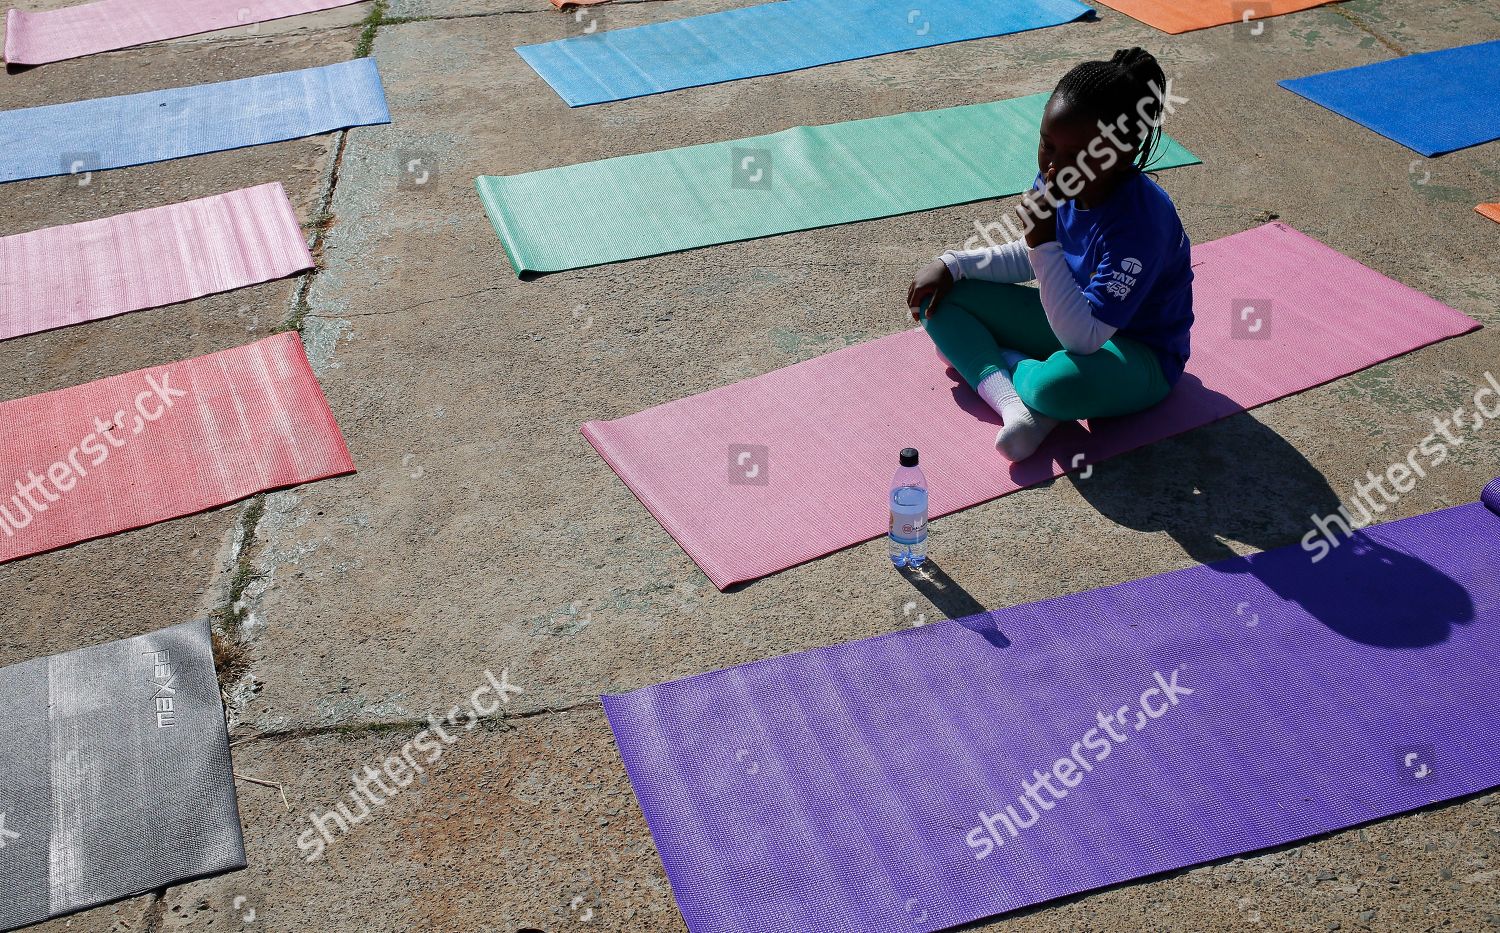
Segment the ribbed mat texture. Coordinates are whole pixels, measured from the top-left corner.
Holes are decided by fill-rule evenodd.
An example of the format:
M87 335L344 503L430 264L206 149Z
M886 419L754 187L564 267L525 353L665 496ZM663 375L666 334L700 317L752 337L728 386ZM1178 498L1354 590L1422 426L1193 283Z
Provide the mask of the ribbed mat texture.
M373 58L361 58L332 65L216 83L0 112L0 182L73 174L83 184L93 172L293 139L349 127L390 122L384 92Z
M0 448L0 563L217 507L254 494L353 472L354 465L296 332L288 332L239 348L0 404L0 424L5 425L6 441Z
M207 622L200 621L0 669L0 708L6 712L0 731L0 802L5 844L0 854L0 930L8 930L183 882L242 868L246 863L225 722Z
M1196 325L1189 371L1164 403L1138 415L1058 428L1037 455L1012 468L993 448L999 418L947 367L923 332L902 332L625 417L582 426L586 438L716 586L722 588L772 573L888 532L888 485L901 448L917 447L931 487L931 516L942 516L1311 387L1445 338L1479 328L1474 320L1282 224L1274 223L1194 247Z
M57 9L31 12L11 8L6 17L5 59L10 64L39 65L159 41L263 22L352 4L360 0L101 0Z
M517 52L572 107L797 70L902 51L1053 26L1092 16L1092 9L1074 0L929 0L917 6L905 0L781 0L742 8L625 29L613 29L547 43L518 47Z
M1321 6L1333 0L1098 0L1104 5L1169 34L1177 34L1232 23L1245 23L1247 29L1258 30L1255 35L1263 35L1267 26L1256 21Z
M1429 158L1500 138L1500 40L1494 41L1411 55L1372 64L1283 81L1279 85Z
M200 199L0 238L0 340L143 309L157 307L284 277L314 266L295 212L279 182Z
M633 155L510 176L481 176L476 182L482 202L517 273L564 270L1006 196L1029 190L1037 174L1036 147L1046 93L1007 100L811 127L799 127L764 136ZM1198 160L1175 141L1166 138L1155 168L1195 164Z
M771 659L603 699L609 721L687 926L694 933L926 933L1105 886L1303 839L1500 786L1500 575L1500 517L1476 503L1368 529L1315 564L1299 545L1102 589Z

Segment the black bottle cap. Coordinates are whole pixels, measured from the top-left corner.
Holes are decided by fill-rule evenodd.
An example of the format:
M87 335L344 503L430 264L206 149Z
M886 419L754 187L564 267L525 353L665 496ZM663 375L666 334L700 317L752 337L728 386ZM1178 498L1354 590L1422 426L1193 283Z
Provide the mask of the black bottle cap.
M900 463L902 467L913 467L918 465L919 459L919 454L916 448L904 448L900 454Z

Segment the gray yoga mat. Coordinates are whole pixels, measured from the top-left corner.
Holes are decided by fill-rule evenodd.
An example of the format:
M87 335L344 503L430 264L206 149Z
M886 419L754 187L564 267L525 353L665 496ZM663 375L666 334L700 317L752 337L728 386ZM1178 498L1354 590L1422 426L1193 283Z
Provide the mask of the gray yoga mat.
M246 865L225 722L207 622L193 622L136 637L0 668L0 827L0 930L9 930L197 878L242 868Z

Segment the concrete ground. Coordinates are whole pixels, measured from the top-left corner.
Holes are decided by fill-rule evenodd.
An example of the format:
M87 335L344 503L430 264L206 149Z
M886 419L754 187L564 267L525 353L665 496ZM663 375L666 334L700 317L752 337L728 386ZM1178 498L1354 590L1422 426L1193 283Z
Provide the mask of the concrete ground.
M394 124L95 175L86 188L49 179L9 184L0 193L0 233L15 233L281 180L304 219L319 269L299 278L0 344L0 400L237 346L298 322L360 473L0 567L1 665L209 615L219 622L238 773L286 786L238 785L250 868L43 925L39 930L670 931L685 929L595 697L777 654L861 638L927 620L1069 593L1294 541L1358 479L1397 460L1500 364L1499 228L1471 208L1500 194L1500 142L1429 161L1275 86L1283 78L1500 37L1494 0L1357 0L1269 20L1260 36L1229 26L1171 38L1102 6L1096 21L570 111L511 50L584 27L541 0L392 0L22 71L0 80L0 108L25 107L315 66L373 51L389 95ZM1072 63L1133 44L1154 50L1189 102L1167 128L1205 161L1161 176L1198 243L1279 219L1487 324L1487 328L1097 467L1089 479L1062 479L934 522L932 545L942 584L917 590L891 570L877 541L723 594L718 593L580 437L578 427L755 375L904 327L903 293L915 267L1013 203L989 202L518 281L473 192L474 177L1047 90ZM1001 931L1480 931L1500 928L1500 795L1489 794L1277 850L1091 894L973 927ZM431 773L310 864L296 848L309 811L329 808L348 791L350 772L395 753L428 717L465 701L490 670L524 688L501 715L464 737ZM1391 511L1393 519L1471 500L1500 467L1500 433L1478 435ZM587 13L613 29L741 5L744 0L619 3ZM411 158L432 169L424 186L399 184Z

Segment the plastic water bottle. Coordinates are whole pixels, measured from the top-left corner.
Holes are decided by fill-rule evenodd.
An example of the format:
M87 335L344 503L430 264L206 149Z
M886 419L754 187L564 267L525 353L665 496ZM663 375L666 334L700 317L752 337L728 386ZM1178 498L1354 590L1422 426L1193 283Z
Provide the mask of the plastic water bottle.
M894 473L890 494L890 558L896 567L920 567L926 558L928 505L928 488L924 474L918 465L919 455L915 448L905 448L900 455L900 468Z

